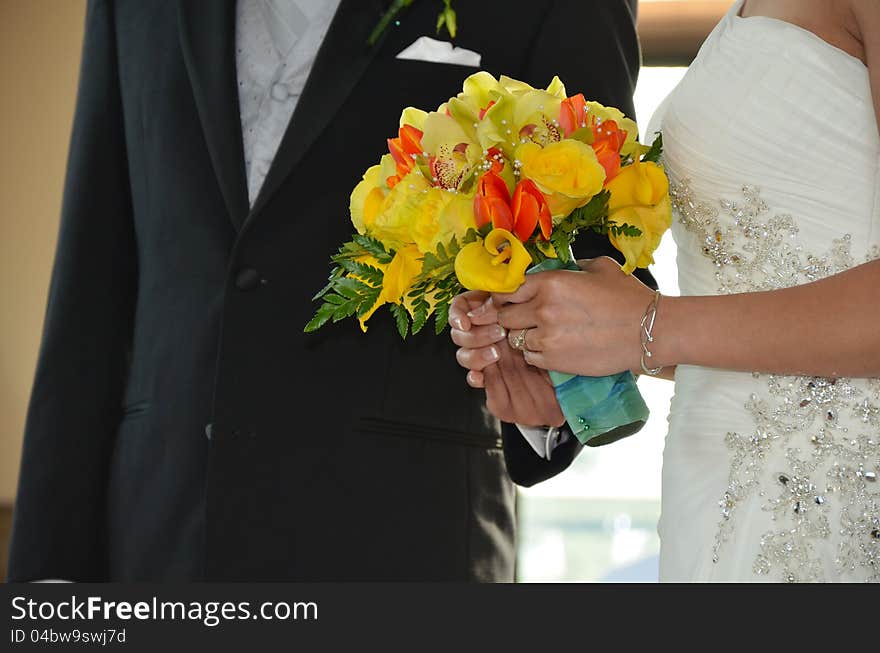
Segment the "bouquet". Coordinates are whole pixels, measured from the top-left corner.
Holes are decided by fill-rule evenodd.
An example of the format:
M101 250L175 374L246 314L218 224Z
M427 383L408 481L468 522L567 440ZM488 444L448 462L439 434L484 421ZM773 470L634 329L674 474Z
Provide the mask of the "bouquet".
M557 76L544 91L514 79L479 72L465 79L462 92L431 112L410 107L402 110L397 137L388 139L388 152L363 175L350 197L350 216L356 233L332 257L333 268L327 285L314 298L321 303L305 331L315 331L327 323L355 316L365 332L371 315L385 305L391 310L401 337L420 332L433 315L436 334L446 327L450 301L464 289L511 293L521 285L529 268L574 268L570 245L582 229L605 234L625 258L624 273L650 264L661 237L672 221L667 180L658 161L663 143L659 135L650 147L638 143L636 123L617 109L586 100L583 94L569 96ZM609 407L620 406L621 389L614 380L608 388ZM575 410L584 424L571 425L576 434L589 428L580 408ZM561 385L571 380L571 375L558 375L557 396ZM612 430L593 423L594 432Z

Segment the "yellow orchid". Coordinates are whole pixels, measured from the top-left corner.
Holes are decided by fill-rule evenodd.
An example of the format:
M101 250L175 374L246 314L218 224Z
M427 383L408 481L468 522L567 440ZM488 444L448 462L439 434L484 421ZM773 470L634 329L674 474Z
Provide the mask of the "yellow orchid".
M482 148L472 137L473 131L469 134L457 120L447 113L431 112L425 119L425 134L422 140L422 146L426 152L432 153L428 161L429 168L428 172L434 184L446 189L458 189L464 180L469 178L477 165L483 162Z
M350 212L352 223L358 233L364 234L371 225L381 210L385 197L384 184L380 181L382 165L374 165L365 172L362 179L353 190L350 197Z
M462 248L456 257L454 266L456 274L462 286L468 289L507 293L513 292L525 281L525 271L532 263L531 255L515 235L505 229L493 229L484 240L471 243Z
M412 107L407 107L402 111L399 123L399 127L403 127L405 125L409 125L423 131L425 130L425 123L428 113L420 109Z
M526 83L504 76L497 79L485 71L469 76L464 83L462 92L440 107L439 113L446 113L459 124L471 140L477 140L484 151L497 147L510 158L515 148L525 138L542 143L558 139L558 126L553 123L559 113L560 102L565 98L565 87L558 77L554 77L546 90L537 89Z
M560 140L561 136L557 120L560 110L562 100L547 91L531 89L522 91L515 94L507 93L503 95L487 110L483 119L478 125L477 138L484 149L499 148L507 158L513 159L516 148L523 142L533 141L542 145Z

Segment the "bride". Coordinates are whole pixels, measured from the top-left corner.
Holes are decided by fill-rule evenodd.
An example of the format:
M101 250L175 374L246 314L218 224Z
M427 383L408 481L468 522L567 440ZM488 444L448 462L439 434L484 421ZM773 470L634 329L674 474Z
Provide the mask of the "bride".
M582 272L551 272L533 276L511 296L467 293L457 298L450 315L459 363L470 369L467 382L486 391L488 408L501 420L527 425L560 425L563 419L544 369L600 376L627 369L642 372L640 320L658 299L648 368L676 381L664 453L660 576L665 581L880 581L880 291L880 142L876 120L880 110L880 5L874 0L737 0L708 38L683 80L659 110L655 125L664 135L664 158L674 208L673 235L677 244L681 297L658 297L608 258L581 262Z

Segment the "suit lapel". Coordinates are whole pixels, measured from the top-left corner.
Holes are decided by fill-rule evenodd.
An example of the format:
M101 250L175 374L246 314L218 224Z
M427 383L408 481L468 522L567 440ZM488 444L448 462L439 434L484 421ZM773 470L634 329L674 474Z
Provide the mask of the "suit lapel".
M237 86L236 63L234 54L235 40L235 0L179 0L179 28L182 51L191 82L208 149L218 182L233 225L239 230L248 213L248 203Z
M342 0L317 55L305 86L266 178L248 217L249 222L261 210L333 118L369 64L379 46L367 47L366 42L368 35L386 7L382 0Z

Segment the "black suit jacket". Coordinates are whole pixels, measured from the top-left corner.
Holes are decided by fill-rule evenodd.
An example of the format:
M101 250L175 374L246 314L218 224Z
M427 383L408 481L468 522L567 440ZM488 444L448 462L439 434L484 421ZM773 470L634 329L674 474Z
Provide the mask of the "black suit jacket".
M89 3L80 82L57 252L39 361L28 415L9 566L11 580L57 577L79 580L258 579L280 580L511 579L513 571L514 492L505 468L498 425L486 415L481 394L467 388L447 337L419 336L402 343L386 316L375 316L365 336L352 320L307 336L302 329L316 308L309 298L326 281L329 255L349 236L348 197L354 184L385 148L405 104L430 109L457 92L471 68L396 59L394 55L422 35L433 35L438 2L416 1L373 49L364 42L387 5L381 0L342 0L259 197L248 210L234 60L234 0L94 0ZM631 97L639 61L634 25L635 1L533 1L526 17L509 2L456 2L460 26L457 44L483 53L483 68L545 86L557 72L571 88L632 113ZM514 473L524 481L547 473L538 456L520 456ZM596 239L581 255L609 253L608 244Z

